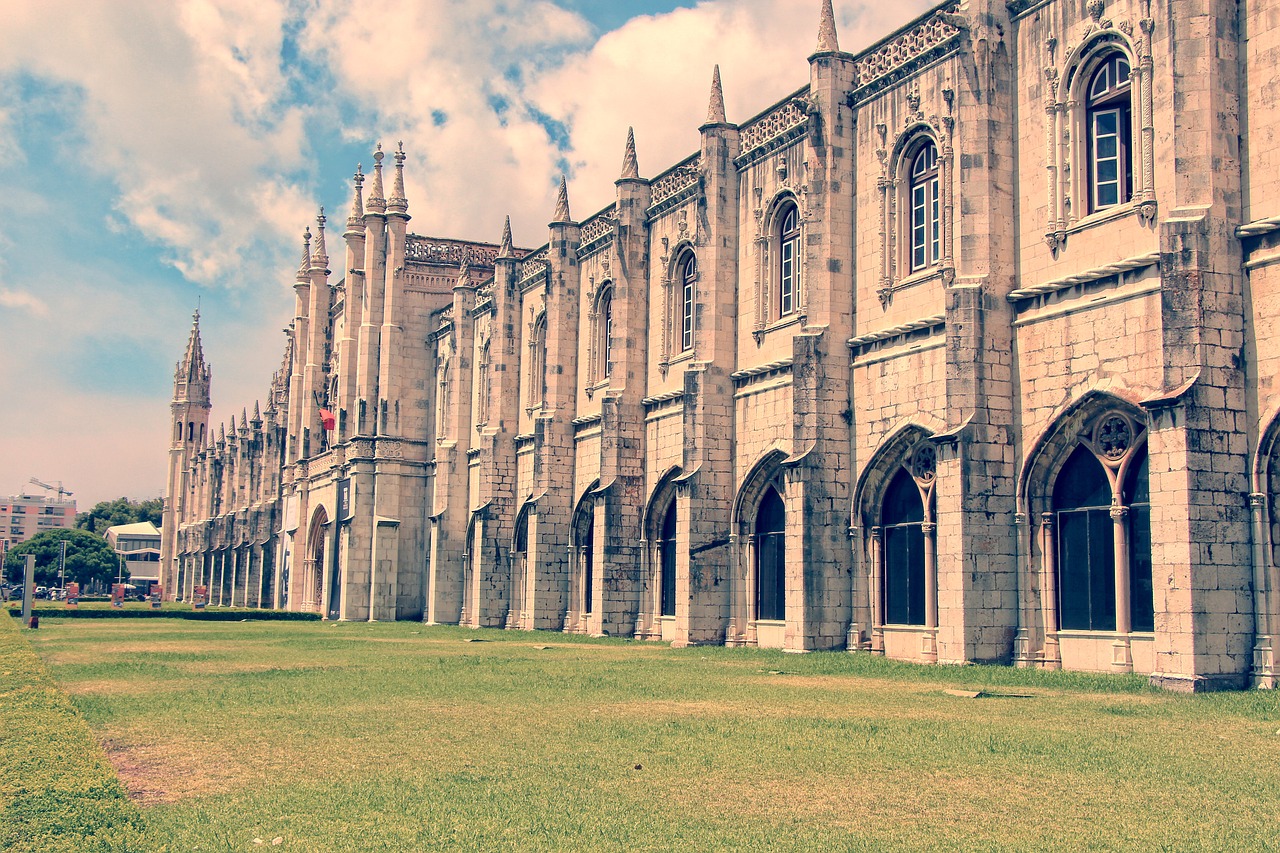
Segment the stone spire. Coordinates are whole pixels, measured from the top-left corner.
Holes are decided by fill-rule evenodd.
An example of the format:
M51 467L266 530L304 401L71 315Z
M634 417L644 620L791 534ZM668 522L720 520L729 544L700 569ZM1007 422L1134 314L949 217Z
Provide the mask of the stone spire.
M638 163L636 154L633 128L629 127L627 135L624 157L620 179L624 180L631 179L639 179Z
M311 251L310 247L311 237L309 226L304 231L304 244L302 258L296 277L296 281L301 284L305 284L309 283L309 269L311 265Z
M328 271L329 261L325 238L325 225L327 221L323 206L321 206L317 218L317 231L315 243L310 265L312 269Z
M511 228L509 215L507 215L505 221L499 250L497 258L509 258L513 257L513 250Z
M405 196L403 173L404 162L406 158L403 148L404 143L400 142L393 156L395 161L395 170L391 194L387 201L387 211L397 213L407 213L407 200Z
M247 414L247 410L242 406L241 423L240 430L242 434L247 434L249 427L249 420Z
M455 288L472 288L472 283L468 259L464 258L460 265L459 274L455 283Z
M217 445L225 445L226 441L226 427L225 422L219 425L219 435L217 441Z
M255 405L252 423L256 426L260 426L262 422L262 418L260 408L259 401L255 399Z
M385 213L387 206L386 201L383 196L382 161L384 156L379 142L374 155L375 164L373 180L367 202L367 212L380 214Z
M566 223L571 222L567 193L567 180L563 174L559 190L555 212L553 216L553 223Z
M823 0L820 19L816 53L838 52L839 48L832 4L832 0Z
M359 162L353 178L354 186L351 211L346 224L349 229L359 228L362 224L364 212L363 199L363 185L364 177L361 164Z
M714 66L712 85L706 124L723 124L727 123L721 80L718 64Z
M193 323L185 353L175 372L175 399L184 399L192 402L207 403L209 387L209 369L204 359L199 325L200 313L198 307L193 313Z

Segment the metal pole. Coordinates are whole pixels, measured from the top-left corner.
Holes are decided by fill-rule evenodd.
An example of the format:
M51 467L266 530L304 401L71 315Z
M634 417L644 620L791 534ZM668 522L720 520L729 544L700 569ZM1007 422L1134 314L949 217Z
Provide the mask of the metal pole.
M59 572L61 588L65 592L65 561L67 545L67 541L65 539L60 542L60 555Z

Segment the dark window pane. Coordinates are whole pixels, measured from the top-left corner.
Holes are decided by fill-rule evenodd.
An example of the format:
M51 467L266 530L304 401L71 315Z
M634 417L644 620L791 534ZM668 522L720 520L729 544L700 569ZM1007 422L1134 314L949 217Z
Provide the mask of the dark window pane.
M1054 484L1053 505L1055 510L1073 509L1083 507L1106 507L1111 505L1111 488L1103 467L1094 455L1082 446L1077 446L1060 471Z
M785 507L776 490L768 487L757 511L756 531L757 577L757 619L781 620L785 617Z
M589 515L587 523L587 531L585 541L585 548L583 572L584 610L587 614L593 612L594 551L594 525L593 520Z
M915 523L885 528L883 541L884 551L884 570L885 624L925 625L925 592L924 541L921 523Z
M675 616L676 582L676 505L674 499L670 504L664 519L660 543L662 580L660 610L663 616Z
M1109 509L1087 509L1058 512L1058 569L1059 625L1064 630L1115 630L1115 602L1114 595L1115 561L1113 532Z
M914 480L905 469L900 468L886 491L882 508L881 523L885 526L924 521L923 506L920 491Z

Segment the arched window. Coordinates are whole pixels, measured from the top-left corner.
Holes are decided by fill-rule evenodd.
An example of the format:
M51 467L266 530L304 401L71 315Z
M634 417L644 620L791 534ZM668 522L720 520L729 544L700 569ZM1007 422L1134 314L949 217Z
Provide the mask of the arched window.
M490 340L484 340L479 351L478 377L477 388L476 422L477 426L487 425L488 420L491 386L489 373L490 361Z
M1091 451L1081 444L1073 452L1061 468L1054 486L1052 504L1057 524L1058 611L1060 628L1064 630L1114 631L1116 627L1115 596L1115 550L1111 515L1112 489L1103 465Z
M777 301L779 317L784 317L794 312L800 300L800 221L796 205L788 203L779 211L777 240L778 252L778 266L777 270L778 292Z
M604 380L611 376L612 370L612 287L605 286L600 295L597 304L597 335L596 350L598 354L598 380Z
M682 352L692 350L694 342L695 306L697 270L696 257L690 251L681 261L678 267L681 287L681 296L679 301L680 313L679 317L680 327L680 348Z
M924 509L920 488L905 468L900 468L887 489L882 507L884 620L886 624L926 625Z
M529 407L540 407L545 401L546 389L546 364L547 330L546 316L542 313L535 322L530 342L529 399Z
M676 612L676 536L677 524L676 501L671 500L663 519L659 544L661 571L660 616L674 616Z
M1145 444L1136 449L1134 459L1130 462L1123 494L1123 499L1128 507L1131 622L1131 631L1149 632L1154 630L1154 604L1151 535L1151 513L1148 480L1148 462Z
M756 550L756 618L760 620L781 620L785 618L785 507L782 499L774 487L768 486L758 506L755 526Z
M1132 197L1133 188L1131 147L1132 133L1131 124L1132 112L1129 62L1122 53L1113 52L1104 56L1089 81L1086 99L1086 113L1088 149L1089 211L1093 212L1128 202Z
M911 161L908 189L910 220L910 271L915 272L937 264L941 257L941 220L940 173L937 148L932 140L926 140L916 151Z

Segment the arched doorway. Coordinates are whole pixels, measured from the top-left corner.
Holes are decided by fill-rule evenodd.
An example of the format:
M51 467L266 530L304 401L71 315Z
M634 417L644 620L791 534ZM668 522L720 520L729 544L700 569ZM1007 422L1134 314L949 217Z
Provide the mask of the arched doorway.
M526 612L527 582L527 564L530 511L532 504L526 501L517 515L515 523L512 548L512 559L509 601L510 605L507 620L507 627L532 629L532 625Z
M325 566L325 529L330 521L324 505L317 507L308 530L303 582L305 586L302 592L302 610L310 612L321 612L323 604L324 572Z
M786 543L785 538L785 505L776 487L770 484L765 490L758 507L754 526L755 544L755 617L757 621L784 621L786 613L785 588Z
M573 516L572 535L571 543L573 560L570 588L570 603L567 629L577 633L589 633L592 629L592 624L596 615L594 601L598 581L595 560L595 497L593 492L597 484L593 483L584 493Z

